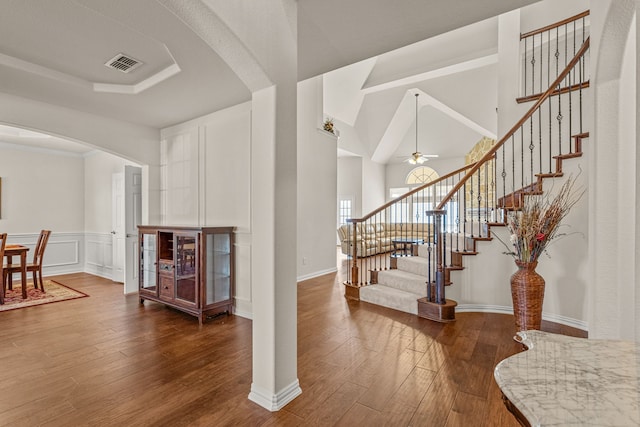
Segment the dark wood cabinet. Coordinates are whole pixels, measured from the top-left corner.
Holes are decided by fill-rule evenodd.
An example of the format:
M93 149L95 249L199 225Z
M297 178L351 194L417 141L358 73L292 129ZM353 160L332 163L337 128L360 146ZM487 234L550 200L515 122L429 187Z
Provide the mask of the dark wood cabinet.
M159 302L198 317L200 324L209 316L224 312L233 313L234 275L234 227L181 227L159 226L139 226L139 258L140 262L139 293L141 304L146 300Z

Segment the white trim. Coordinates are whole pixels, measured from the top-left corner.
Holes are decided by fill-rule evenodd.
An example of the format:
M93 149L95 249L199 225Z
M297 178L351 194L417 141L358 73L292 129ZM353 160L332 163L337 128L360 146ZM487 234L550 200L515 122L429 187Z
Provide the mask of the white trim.
M28 145L11 143L7 142L0 142L0 148L11 149L19 151L36 152L51 154L67 157L78 157L80 158L84 157L85 152L78 152L66 151L59 149L54 149L34 146Z
M336 267L328 269L319 271L300 276L297 277L297 282L299 282L307 280L321 276L328 274L337 272L337 268L334 268Z
M253 321L253 315L251 309L252 309L252 305L251 301L244 299L235 298L235 303L234 310L233 314L237 316L245 318Z
M513 308L509 306L500 306L476 304L461 304L456 307L456 312L478 312L495 313L513 315ZM588 332L589 328L587 322L555 314L543 313L542 318L545 320L579 329Z
M74 244L75 248L75 259L71 262L56 263L54 264L43 263L43 268L70 265L78 264L80 262L79 257L79 240L73 240L55 241L51 240L46 244L49 248L53 245L70 243Z
M299 381L297 378L295 381L274 395L252 383L251 387L251 391L248 397L250 400L263 407L271 411L278 411L302 393L302 391L299 385Z

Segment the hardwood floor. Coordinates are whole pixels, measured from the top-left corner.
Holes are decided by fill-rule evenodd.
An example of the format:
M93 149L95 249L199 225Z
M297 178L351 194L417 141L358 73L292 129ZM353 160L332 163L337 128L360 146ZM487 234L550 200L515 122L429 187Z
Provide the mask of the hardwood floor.
M458 313L456 322L445 325L364 303L346 301L336 273L299 283L298 290L298 374L303 393L279 412L271 413L248 400L251 380L251 321L237 316L216 318L199 327L196 318L151 302L140 305L137 296L122 296L122 285L87 274L58 275L54 279L86 293L91 297L0 313L0 426L296 426L300 425L353 426L518 426L504 406L492 374L497 362L521 349L511 338L514 334L513 316L478 313ZM570 334L581 331L564 330Z

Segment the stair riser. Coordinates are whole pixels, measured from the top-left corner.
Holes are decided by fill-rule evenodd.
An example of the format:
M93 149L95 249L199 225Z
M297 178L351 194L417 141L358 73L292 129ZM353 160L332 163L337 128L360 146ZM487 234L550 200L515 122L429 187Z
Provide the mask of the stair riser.
M379 272L378 279L378 284L383 284L383 285L407 292L410 292L416 294L422 294L426 295L426 278L417 277L410 279L405 276L393 270L389 270L387 271Z
M416 315L418 314L418 296L410 293L404 293L402 296L398 291L390 292L380 285L371 285L360 289L360 300L385 307L397 310Z

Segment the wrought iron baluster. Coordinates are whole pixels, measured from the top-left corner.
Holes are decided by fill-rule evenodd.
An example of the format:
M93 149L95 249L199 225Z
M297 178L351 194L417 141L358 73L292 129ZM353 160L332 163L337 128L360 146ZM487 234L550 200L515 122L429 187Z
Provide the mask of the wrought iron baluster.
M443 276L443 280L445 276L444 273L444 269L446 269L448 265L447 258L448 258L447 243L447 234L444 229L444 225L447 221L447 211L445 210L443 214L439 215L441 219L439 226L440 231L438 234L442 239L442 258ZM449 256L450 258L450 253Z
M491 162L486 162L485 165L485 198L484 196L485 205L484 209L485 213L485 223L489 223L489 184L490 186L489 177L489 163ZM488 226L487 229L488 231Z
M531 73L531 85L532 95L535 91L535 62L536 64L535 55L535 34L532 38L532 52L531 61L530 61L532 66Z
M562 97L560 94L557 96L558 100L558 114L556 118L558 122L558 138L559 136L558 145L559 149L558 154L561 155L563 154L562 145L562 122L563 118L562 111ZM558 91L562 90L561 89L561 83L559 83L558 86Z
M556 78L560 72L559 65L560 58L559 41L559 31L557 26L556 29L556 52L554 55L556 58Z
M551 30L550 30L546 33L548 33L548 37L547 56L547 79L546 86L550 85L551 81L552 81L550 77L551 57L550 50L551 52Z
M546 105L547 103L549 115L548 119L549 129L549 136L548 140L549 150L549 173L552 173L552 122L553 124L552 115L552 107L551 98L549 98L545 101Z
M474 237L475 233L474 224L474 214L473 210L474 206L474 194L475 196L474 189L474 182L473 184L475 174L474 174L472 175L471 175L469 180L470 184L470 192L469 197L471 205L471 213L470 217L471 219L470 223L471 231L471 237Z
M579 107L580 111L579 122L579 131L582 135L583 131L583 124L582 93L584 77L584 57L581 57L578 65L579 67L579 76L580 80L579 87ZM582 21L582 42L584 45L585 37L585 19L583 16Z
M516 188L515 183L515 154L516 156L515 149L515 144L514 139L515 141L515 135L512 134L511 139L511 148L512 168L512 186L511 191L514 192ZM512 198L512 202L513 204L513 200Z
M521 145L520 149L521 157L521 166L520 164L521 170L521 187L524 187L525 182L524 179L524 169L525 171L524 162L524 154L525 150L524 145L524 130L523 128L524 124L519 128L521 139Z
M573 68L569 73L569 89L568 93L569 109L568 131L569 143L569 153L573 153L573 144L571 143L572 133L573 112L572 109L572 90L571 77L573 74Z
M542 131L542 108L538 108L538 133L539 163L539 167L538 172L541 173L543 172L543 156L542 149L543 151ZM549 153L549 158L551 155L551 153Z
M503 200L501 208L504 213L506 206L506 178L507 174L505 169L506 165L506 161L505 157L506 147L504 144L501 149L502 153L502 171L501 175L502 177L503 193L502 200ZM501 219L504 220L504 217Z
M543 45L544 47L543 38L543 32L541 32L540 35L540 68L540 89L539 93L544 93L543 86Z
M529 147L530 155L530 183L533 183L534 169L534 152L535 146L533 142L533 115L529 118L530 126L530 143L528 149Z
M527 43L527 39L525 36L524 41L524 50L523 61L524 77L523 82L524 80L524 96L528 96L527 89Z
M491 178L491 209L492 215L489 220L493 223L497 222L497 170L498 156L496 151L493 157L492 163Z
M462 187L462 196L463 212L462 210L463 216L463 234L465 242L463 246L463 251L466 252L467 250L466 246L467 224L467 200L466 193L467 195L466 188L466 181L465 181Z
M429 231L429 240L427 249L428 253L427 254L428 274L426 283L427 287L427 300L432 303L432 282L433 278L432 274L434 262L433 264L433 242L434 234L433 225L432 215L429 215L430 219L428 227ZM424 213L427 215L427 212Z
M477 191L477 209L478 237L482 237L482 229L481 212L482 204L481 173L481 169L478 169L478 177L477 182L478 180Z

